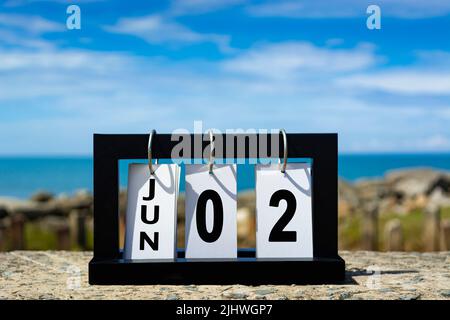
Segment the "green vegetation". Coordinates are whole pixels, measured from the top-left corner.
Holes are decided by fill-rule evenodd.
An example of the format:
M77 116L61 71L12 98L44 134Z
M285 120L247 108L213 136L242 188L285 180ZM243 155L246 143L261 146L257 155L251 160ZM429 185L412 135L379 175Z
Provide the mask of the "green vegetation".
M379 248L385 248L384 243L383 231L385 226L390 220L394 219L398 219L401 223L404 239L404 249L407 251L423 251L423 231L424 227L425 219L423 211L416 210L407 214L401 214L389 213L381 215L379 222Z
M25 250L38 250L55 249L57 246L57 239L56 234L47 228L43 227L36 223L26 223L24 228L25 230Z
M25 250L54 250L58 248L57 241L58 241L55 232L44 226L38 223L26 223L24 228L25 236ZM87 245L86 250L93 250L93 231L88 229L87 234ZM72 244L70 249L76 251L83 250L77 244Z
M378 225L378 242L380 250L384 250L384 236L383 232L387 223L393 219L397 219L400 221L403 233L404 241L404 251L424 251L423 236L425 221L425 216L423 210L415 210L407 214L391 213L384 213L380 215ZM362 227L364 216L360 213L355 214L339 218L339 236L340 248L348 250L353 250L362 249ZM441 213L441 220L450 219L450 207L442 210Z
M346 218L340 217L339 220L339 238L340 248L344 249L348 249L352 248L355 249L359 249L361 246L362 233L361 229L362 223L363 218L361 214L357 214L350 217L344 217Z

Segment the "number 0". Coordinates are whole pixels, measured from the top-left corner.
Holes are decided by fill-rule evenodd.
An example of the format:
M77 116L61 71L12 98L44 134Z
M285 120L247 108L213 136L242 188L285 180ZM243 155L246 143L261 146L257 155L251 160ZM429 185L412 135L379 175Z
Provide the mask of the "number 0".
M293 193L287 190L277 190L272 196L270 200L270 207L278 207L281 201L281 200L285 200L287 204L286 210L284 213L274 226L269 236L269 242L297 242L297 231L285 231L284 229L293 217L296 211L297 206L297 202L295 197Z
M196 222L198 233L201 239L206 242L211 243L216 241L220 237L223 227L223 206L222 201L219 195L216 191L212 190L206 190L200 195L197 203L196 214ZM208 232L206 225L206 205L209 200L211 200L213 205L214 218L213 221L213 228L211 232Z

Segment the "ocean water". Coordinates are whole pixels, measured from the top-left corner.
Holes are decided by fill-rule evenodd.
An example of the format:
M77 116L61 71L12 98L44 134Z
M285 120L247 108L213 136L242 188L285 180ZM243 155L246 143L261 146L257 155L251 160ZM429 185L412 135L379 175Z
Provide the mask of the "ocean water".
M93 162L91 157L1 157L0 162L0 196L11 196L21 198L27 198L38 190L46 190L56 194L66 193L70 194L82 189L92 190L93 172ZM352 155L339 155L339 176L347 180L352 181L363 178L380 177L390 170L401 168L430 167L450 171L450 154L352 154ZM238 190L240 191L254 188L254 165L238 165ZM128 164L132 162L146 163L142 160L128 161L120 161L119 167L121 187L126 187ZM181 191L184 190L184 179L181 179ZM182 177L184 172L182 167Z

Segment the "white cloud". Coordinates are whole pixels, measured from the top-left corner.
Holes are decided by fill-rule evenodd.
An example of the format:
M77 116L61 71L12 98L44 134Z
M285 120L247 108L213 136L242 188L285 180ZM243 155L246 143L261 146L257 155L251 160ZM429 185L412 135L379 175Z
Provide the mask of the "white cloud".
M20 48L43 49L47 49L54 48L54 44L51 42L42 38L42 35L47 33L60 32L66 30L63 24L42 18L43 17L29 15L5 13L0 13L0 48L6 45Z
M417 152L418 149L421 152L448 152L450 149L450 140L449 136L439 133L428 135L423 133L419 133L419 137L403 137L400 139L391 140L391 141L380 139L374 137L370 142L370 146L373 147L373 151L390 152ZM365 147L361 145L359 150L357 149L353 151L364 151Z
M150 43L155 44L170 44L174 45L187 44L191 44L209 42L216 44L219 48L221 50L225 52L230 51L229 43L230 39L228 36L216 34L196 32L162 15L155 14L141 17L125 18L120 19L115 25L110 26L106 26L103 28L107 31L115 33L131 35L141 38Z
M417 70L407 70L391 70L373 73L354 75L339 79L336 81L338 85L349 88L382 91L395 94L416 95L450 95L450 73L441 71Z
M341 142L340 151L393 151L446 150L445 139L449 138L448 118L443 118L450 104L444 99L439 110L418 104L398 106L394 103L373 102L352 87L336 86L336 79L356 74L367 75L378 58L370 46L359 46L346 50L316 46L308 42L258 45L221 61L182 60L178 61L163 58L139 57L124 53L66 49L37 50L19 49L0 51L0 153L40 152L51 153L86 153L91 151L92 133L142 133L154 128L161 132L168 132L181 127L192 130L193 120L204 120L204 127L229 128L285 128L290 132L339 132ZM245 65L244 61L257 63L248 70L235 67ZM259 66L269 65L270 72L261 73ZM306 60L297 61L297 52Z
M15 50L4 51L0 50L0 71L11 71L18 72L22 70L41 70L45 71L52 70L58 70L62 72L69 71L78 71L88 69L93 72L108 72L114 70L119 67L124 67L126 62L131 63L132 59L113 53L108 53L92 52L80 50L66 50L62 51L58 50L31 51Z
M420 145L429 150L449 150L450 148L450 139L442 134L437 134L421 139L420 138L418 145Z
M428 51L420 50L415 52L418 60L418 64L419 64L423 67L432 67L430 68L436 67L440 70L444 69L450 69L450 52L439 50L434 50Z
M342 0L338 1L318 0L313 1L301 0L276 0L251 4L246 9L250 15L260 17L276 17L299 18L340 18L361 17L365 16L368 5L375 4L381 7L381 12L383 17L409 18L427 18L439 16L444 16L450 14L450 2L439 0L380 0L376 1L366 0Z
M54 22L43 18L39 16L24 15L16 14L6 14L2 13L0 16L0 26L10 28L23 30L29 33L34 34L40 34L52 32L59 32L64 30L64 24Z
M270 128L285 127L288 131L315 132L339 132L341 142L340 151L412 151L450 150L449 107L449 53L437 51L418 52L418 61L401 69L379 68L383 58L377 55L374 46L364 44L343 50L340 39L331 39L322 47L306 42L261 43L246 50L229 52L229 38L223 35L199 33L175 21L175 15L209 12L227 7L224 1L206 4L203 0L190 0L176 11L142 17L121 19L115 25L107 27L108 31L136 36L154 44L183 45L211 42L230 54L220 61L208 61L197 59L174 60L113 52L58 48L56 42L47 42L42 35L60 30L60 25L46 20L33 20L33 28L26 24L27 16L21 15L12 20L10 15L0 14L0 36L2 43L14 45L12 49L0 44L0 153L40 152L51 153L86 153L91 151L92 132L147 132L154 127L162 133L181 127L192 129L193 120L203 120L205 127L230 128ZM402 101L402 106L395 104L396 98ZM377 101L371 101L371 95L379 97ZM429 99L431 95L440 97L435 100ZM384 99L388 95L395 99Z
M8 45L16 47L24 48L39 49L49 49L54 48L54 44L50 42L39 37L32 36L22 35L16 32L0 28L0 38L2 41L2 45ZM1 66L1 60L0 63ZM1 49L1 44L0 47Z
M271 16L290 17L300 17L306 14L306 12L302 12L305 10L305 4L299 1L280 1L276 2L271 2L253 5L248 6L247 10L251 15L261 17Z
M436 115L446 120L447 122L450 118L450 106L446 107L439 108L436 112L438 114Z
M161 70L157 59L141 59L124 54L99 52L83 50L56 50L34 53L16 50L0 53L0 61L6 61L8 67L0 70L0 144L4 147L0 153L86 153L91 150L92 132L140 132L149 130L149 125L163 131L168 131L180 121L176 116L177 89L171 95L167 91L176 86L177 79L171 77L170 66ZM163 119L173 119L170 123Z
M226 61L224 65L225 70L254 75L282 79L296 76L300 77L318 72L322 74L341 72L346 72L364 69L374 65L377 59L373 51L373 47L369 45L361 45L353 49L331 49L318 47L306 42L286 42L284 43L276 43L257 46L247 51L233 59Z
M234 6L240 4L246 3L248 0L174 0L170 8L168 14L175 16L187 15L198 14L202 14Z
M17 7L26 5L34 3L47 2L52 3L56 3L70 5L71 3L70 1L66 0L6 0L3 5L5 7ZM103 2L108 0L77 0L75 4L93 3L98 2Z

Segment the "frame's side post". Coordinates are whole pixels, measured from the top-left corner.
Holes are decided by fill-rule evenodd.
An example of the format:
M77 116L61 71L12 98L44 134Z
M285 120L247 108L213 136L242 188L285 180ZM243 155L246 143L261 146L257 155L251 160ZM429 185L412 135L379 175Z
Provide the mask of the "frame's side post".
M119 257L119 233L118 200L119 193L118 178L118 161L114 154L113 146L109 141L107 136L94 134L94 258L103 258L114 259Z
M336 257L338 254L338 138L337 134L327 134L318 136L321 137L316 141L317 145L312 169L313 183L313 213L314 211L313 223L314 255L320 257Z

